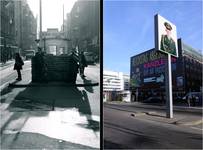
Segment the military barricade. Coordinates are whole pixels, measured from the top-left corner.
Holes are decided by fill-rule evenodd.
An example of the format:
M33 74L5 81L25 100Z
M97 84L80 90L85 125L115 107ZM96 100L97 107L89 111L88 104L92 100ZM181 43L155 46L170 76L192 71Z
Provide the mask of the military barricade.
M41 82L60 81L64 81L68 83L75 83L77 77L78 69L78 63L77 56L71 55L64 55L56 56L50 55L36 54L32 59L32 82Z

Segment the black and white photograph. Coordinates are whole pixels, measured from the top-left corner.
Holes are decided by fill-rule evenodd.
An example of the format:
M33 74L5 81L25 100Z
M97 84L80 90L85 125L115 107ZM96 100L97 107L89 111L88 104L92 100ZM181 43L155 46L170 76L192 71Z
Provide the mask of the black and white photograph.
M1 27L0 44L1 48L0 52L1 62L0 61L1 101L0 109L1 115L0 121L1 137L1 149L100 149L100 0L94 0L89 1L85 0L0 0L1 12Z

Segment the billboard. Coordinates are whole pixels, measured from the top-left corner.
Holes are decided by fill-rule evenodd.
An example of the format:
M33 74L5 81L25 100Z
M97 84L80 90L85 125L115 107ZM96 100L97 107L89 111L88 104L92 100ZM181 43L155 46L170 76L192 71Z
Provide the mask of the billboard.
M157 14L155 17L155 47L156 49L165 53L170 54L176 57L178 57L178 52L177 39L177 35L176 26L172 23L161 16Z

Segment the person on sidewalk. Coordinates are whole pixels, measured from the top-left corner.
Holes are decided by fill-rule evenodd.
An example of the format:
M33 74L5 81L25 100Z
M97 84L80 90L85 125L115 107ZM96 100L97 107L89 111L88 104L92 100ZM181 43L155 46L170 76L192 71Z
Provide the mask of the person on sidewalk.
M196 96L194 95L192 95L192 105L195 106L196 106Z
M85 56L84 57L84 53L82 50L79 55L79 68L80 76L84 78L85 77L84 72L85 67L87 67L87 62Z
M19 81L22 80L21 71L19 70L22 70L22 65L23 67L24 63L19 53L16 53L15 55L15 59L14 70L16 70L18 75L18 77L19 78L15 79Z
M191 104L190 106L191 99L191 95L189 95L185 98L187 99L187 103L190 108Z

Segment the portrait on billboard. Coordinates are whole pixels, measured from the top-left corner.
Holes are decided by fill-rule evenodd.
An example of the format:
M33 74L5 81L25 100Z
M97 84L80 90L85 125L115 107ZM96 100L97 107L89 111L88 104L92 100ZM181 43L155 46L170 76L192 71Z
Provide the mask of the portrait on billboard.
M156 19L157 27L157 28L155 32L157 32L157 37L155 38L159 38L157 40L158 43L157 46L158 50L172 55L178 57L178 53L177 40L177 35L176 26L169 21L159 15L157 15L157 21Z

